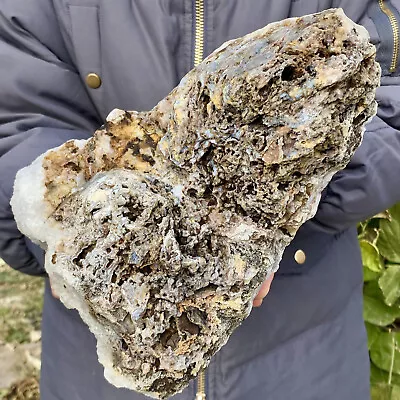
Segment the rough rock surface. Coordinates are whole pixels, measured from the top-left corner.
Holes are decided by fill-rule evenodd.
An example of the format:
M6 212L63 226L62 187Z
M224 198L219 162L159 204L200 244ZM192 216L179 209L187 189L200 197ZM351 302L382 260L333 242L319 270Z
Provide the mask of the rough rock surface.
M76 308L97 338L99 359L104 366L106 378L115 385L131 388L157 398L165 398L182 389L202 370L251 310L252 300L265 277L277 269L283 252L301 224L314 215L322 191L334 173L345 166L361 140L364 124L376 111L374 94L381 72L366 30L350 21L340 9L279 22L223 45L183 78L180 84L150 112L112 111L104 126L87 141L71 141L44 154L17 175L12 205L20 230L47 249L46 268L65 306Z

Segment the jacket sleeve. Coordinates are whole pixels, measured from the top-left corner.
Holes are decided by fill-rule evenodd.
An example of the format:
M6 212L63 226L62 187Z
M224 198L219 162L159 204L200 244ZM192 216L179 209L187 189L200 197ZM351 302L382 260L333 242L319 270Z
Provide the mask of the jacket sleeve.
M345 230L368 218L400 201L400 77L382 77L381 88L378 88L376 97L378 104L378 113L367 126L361 146L357 150L347 167L335 175L326 189L316 215L310 222L317 228L326 232L337 233Z
M11 267L27 274L38 275L44 274L43 259L43 252L18 231L9 203L13 189L13 184L17 171L32 162L35 158L48 149L59 145L72 138L87 138L100 124L100 119L73 64L64 44L50 1L44 0L29 2L18 0L4 0L0 9L0 173L0 255Z

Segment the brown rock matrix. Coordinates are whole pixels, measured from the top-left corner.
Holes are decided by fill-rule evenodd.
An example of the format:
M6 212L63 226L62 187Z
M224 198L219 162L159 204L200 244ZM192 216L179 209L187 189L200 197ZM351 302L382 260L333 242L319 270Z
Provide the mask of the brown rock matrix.
M300 226L315 214L322 191L334 173L345 166L361 141L364 124L376 111L375 90L379 83L380 69L366 30L350 21L339 8L271 24L255 32L224 44L184 77L179 85L150 112L113 110L103 127L87 141L71 141L46 153L17 175L12 205L20 230L46 249L46 268L56 290L67 307L76 308L97 339L99 360L104 365L106 378L115 385L130 388L156 398L166 398L181 390L209 363L211 358L226 342L233 331L250 313L254 296L263 280L278 267L283 252Z

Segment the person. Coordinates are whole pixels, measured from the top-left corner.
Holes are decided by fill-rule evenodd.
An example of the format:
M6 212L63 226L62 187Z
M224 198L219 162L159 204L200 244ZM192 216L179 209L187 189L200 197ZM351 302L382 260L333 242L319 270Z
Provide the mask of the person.
M244 35L273 21L320 11L332 7L342 7L349 17L369 30L382 70L382 85L377 91L378 113L368 125L361 145L347 167L335 175L325 191L316 216L302 226L285 253L267 298L234 333L226 345L216 354L207 370L204 394L201 385L197 397L218 400L266 399L273 400L365 400L369 398L369 361L362 315L362 269L356 230L356 224L400 200L400 69L398 36L400 0L141 0L2 0L0 8L0 255L10 266L23 273L45 277L43 251L18 232L9 204L16 172L31 162L41 153L70 139L88 138L102 123L111 109L149 110L172 89L197 62L227 40ZM146 398L141 394L112 386L103 378L103 369L97 360L94 337L74 310L68 310L53 296L47 278L42 323L43 337L41 395L42 400L137 400ZM194 380L175 400L195 399L197 385ZM255 305L259 305L268 288L267 282Z

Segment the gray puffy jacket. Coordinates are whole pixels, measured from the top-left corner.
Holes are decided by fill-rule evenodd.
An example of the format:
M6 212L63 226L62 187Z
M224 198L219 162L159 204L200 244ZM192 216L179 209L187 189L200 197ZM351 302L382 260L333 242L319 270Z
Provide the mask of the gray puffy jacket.
M335 175L326 192L315 218L304 225L286 251L270 293L261 308L255 310L213 360L207 372L206 393L209 400L334 400L365 400L369 398L369 362L362 316L362 270L356 234L356 223L400 200L400 73L398 28L400 23L400 0L260 0L2 0L0 6L0 255L14 268L28 274L44 274L42 252L17 230L9 204L15 172L29 163L45 150L58 145L71 138L86 138L98 127L112 108L148 110L167 94L193 66L195 50L195 31L204 41L204 56L226 40L240 36L279 19L311 13L332 7L342 7L350 18L366 27L378 49L378 58L383 70L382 84L377 93L379 107L378 114L369 125L362 144L346 169ZM42 400L134 400L144 399L141 395L111 386L104 380L102 368L97 362L94 339L75 311L67 310L51 296L47 282L43 319ZM194 399L196 387L194 383L175 399ZM293 255L301 249L307 258L303 264L297 264ZM204 31L196 22L196 4L199 19L204 18Z

